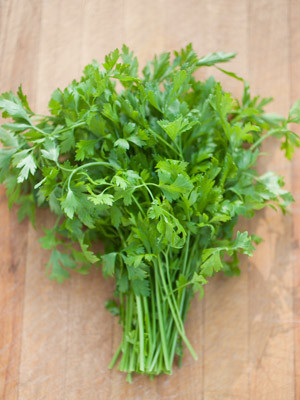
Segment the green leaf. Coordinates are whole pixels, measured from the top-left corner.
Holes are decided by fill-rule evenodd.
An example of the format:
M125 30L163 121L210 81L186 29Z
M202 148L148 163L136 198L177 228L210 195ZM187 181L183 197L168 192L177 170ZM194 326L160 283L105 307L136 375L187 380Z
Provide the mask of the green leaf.
M44 229L45 235L45 236L39 239L42 248L45 249L51 250L55 248L59 242L56 236L56 232L57 233L55 229Z
M72 130L68 130L62 133L61 133L58 139L60 142L60 150L61 154L67 153L68 152L72 149L75 148L75 139L74 134Z
M137 58L133 56L133 52L130 52L128 47L125 45L123 45L122 48L122 52L121 57L124 63L130 66L129 72L131 76L136 77L137 77L138 66L138 62Z
M197 64L198 68L200 66L211 66L217 63L223 62L227 62L229 61L236 56L236 53L228 53L220 52L216 52L214 53L210 53L203 57L198 60Z
M118 290L122 293L126 293L128 291L129 285L128 279L127 275L123 274L119 279L118 277L117 284Z
M50 210L54 213L58 215L60 215L62 214L61 205L60 207L59 197L61 197L57 194L58 192L56 187L50 194L48 199L49 203Z
M194 187L189 178L181 174L179 174L176 179L173 183L168 185L166 184L160 184L160 188L161 187L164 194L168 200L169 201L177 200L181 195L189 196L188 195ZM162 175L159 176L162 177Z
M149 102L151 105L159 111L162 112L161 106L160 106L158 102L159 98L158 94L153 92L154 91L150 90L147 93Z
M179 89L183 87L182 86L187 77L187 73L185 70L181 70L177 72L176 72L174 76L173 82L172 93L177 92L178 92Z
M33 112L30 107L28 103L27 97L23 92L22 86L21 84L18 88L17 94L23 106L26 110L28 112L31 114L33 114Z
M120 122L119 121L119 118L117 113L115 107L111 107L113 106L109 103L104 103L103 106L102 114L113 122L116 123Z
M111 221L112 225L116 228L118 228L121 222L122 217L122 213L118 206L113 206L111 209Z
M87 261L93 264L100 260L99 259L92 251L88 250L88 245L84 243L83 244L83 240L80 240L79 243L84 256Z
M199 299L203 298L204 294L204 290L203 287L206 283L207 285L207 280L200 274L198 274L195 272L191 281L191 282L193 286L193 292L199 292Z
M70 268L74 269L76 268L76 264L70 255L61 253L61 252L56 249L54 249L51 254L49 262L47 264L47 271L51 270L49 278L52 280L56 280L57 282L61 283L66 279L70 277L70 276L69 272L64 268Z
M285 151L285 157L289 160L291 160L294 153L294 147L288 139L286 139L281 145L281 149Z
M136 126L136 124L132 122L128 122L130 123L126 123L123 128L123 132L125 136L129 135L135 130Z
M215 272L216 272L220 271L223 267L223 265L220 256L220 250L216 249L207 249L203 251L203 259L204 261L201 266L201 272L205 277L213 276Z
M20 183L27 179L29 174L29 172L33 175L34 175L37 167L32 153L30 153L17 164L17 168L21 169L21 171L18 177L18 182Z
M150 282L146 280L142 280L136 279L131 281L131 284L135 295L139 296L143 296L148 297L150 294L149 283Z
M172 122L170 122L166 120L162 120L157 122L164 130L173 141L175 140L178 134L188 130L192 128L195 124L197 122L193 122L189 123L190 122L181 116Z
M125 150L129 149L130 146L129 145L128 141L125 139L119 138L121 139L116 140L116 142L114 144L115 147L119 147Z
M250 237L248 236L248 232L246 231L242 233L238 231L237 234L236 238L231 247L231 249L239 249L243 253L249 255L247 256L251 256L253 252L254 248L252 244L252 237Z
M16 149L18 148L19 144L18 138L11 132L5 130L0 127L0 140L4 146Z
M99 195L93 195L88 197L88 198L93 204L98 205L105 205L112 206L114 201L114 199L113 195L104 193L100 193Z
M7 123L2 125L4 129L15 132L19 132L27 130L33 127L28 123L20 123L14 122L12 123ZM32 137L34 134L37 135L37 132L35 131L31 131L30 133ZM29 133L26 134L29 135Z
M244 82L244 79L237 75L233 72L228 71L223 69L219 67L216 68L225 74L238 80Z
M168 211L169 205L165 200L162 202L156 198L152 203L151 207L148 210L148 218L153 219L159 220L158 221L156 228L160 235L159 239L166 243L170 246L177 248L181 248L185 242L186 236L185 230L179 220L173 215Z
M31 124L30 118L26 111L23 107L19 99L10 92L8 93L3 93L0 97L0 110L2 110L4 118L5 117L9 116L16 120L24 120L28 122L30 126Z
M126 189L128 186L128 182L123 178L121 176L115 175L113 179L114 180L116 185L122 189Z
M93 156L95 152L95 146L98 141L99 140L80 140L76 145L76 158L74 158L78 161L83 161L84 159L93 157Z
M41 150L41 152L44 158L57 162L58 160L59 154L59 150L54 141L50 140L46 140L44 143L45 150Z
M120 315L120 309L115 300L109 300L105 302L105 307L113 316L117 316Z
M114 51L109 54L110 55L105 56L105 63L103 64L104 68L108 71L112 70L115 65L117 62L120 54L118 49L115 49Z
M136 135L132 135L128 137L127 140L133 143L139 147L142 147L146 145L146 144L147 143L138 136Z
M115 267L117 252L114 252L110 253L103 255L101 259L103 263L103 274L105 277L109 276L113 276L115 272Z
M89 127L92 132L96 135L98 136L102 136L105 135L105 120L98 115L96 115L92 117L89 123Z
M163 53L158 56L159 57L155 56L153 61L152 63L153 69L152 78L153 80L157 80L159 82L163 80L168 74L170 71L170 64L169 60L170 58L170 54L169 52L167 53ZM145 69L144 71L143 70L144 74L146 73Z
M72 219L74 215L74 214L78 209L79 205L79 201L74 193L71 189L69 189L66 197L61 203L62 208L68 218Z
M5 179L10 167L11 161L13 156L15 152L15 149L5 149L1 148L0 151L0 182L3 182L4 178Z
M295 102L292 106L289 112L289 117L288 122L298 123L299 125L300 121L300 99L296 101Z
M35 200L33 194L27 194L29 195L24 195L16 202L19 206L18 213L18 221L20 222L24 220L27 216L29 218L34 228L36 226L35 207L36 209Z

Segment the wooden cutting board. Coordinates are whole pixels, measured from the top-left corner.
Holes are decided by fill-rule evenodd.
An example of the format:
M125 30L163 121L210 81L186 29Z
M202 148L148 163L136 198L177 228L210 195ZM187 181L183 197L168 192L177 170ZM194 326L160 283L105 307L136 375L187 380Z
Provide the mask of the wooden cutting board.
M104 308L104 301L113 294L113 281L104 281L99 270L83 277L74 275L71 280L61 285L49 281L45 274L45 267L49 254L41 249L37 240L42 234L42 227L51 225L51 216L46 212L39 212L36 231L26 221L18 225L15 208L9 213L3 187L0 193L0 398L6 400L154 400L158 399L221 400L285 400L300 399L300 289L299 241L300 237L300 149L291 164L286 161L275 143L270 139L263 149L270 154L260 166L261 171L272 169L285 176L287 188L292 190L296 201L291 214L285 217L271 210L260 211L252 221L242 222L243 227L265 238L252 259L242 258L242 277L229 279L219 275L208 283L204 300L193 302L187 323L187 333L200 358L196 363L187 353L181 369L176 368L172 376L162 376L151 382L146 377L136 377L132 385L125 383L125 377L116 370L108 371L107 366L120 340L120 327ZM180 48L191 41L200 56L215 51L237 51L238 55L227 68L245 77L250 83L253 92L276 98L268 110L285 114L293 101L300 97L300 0L150 0L0 0L0 90L16 90L21 81L34 110L41 113L46 112L48 99L54 89L65 86L75 77L79 77L84 65L94 59L101 61L106 53L125 43L131 47L143 63L156 53ZM204 78L212 73L237 96L241 95L242 85L214 69L203 68L198 76Z

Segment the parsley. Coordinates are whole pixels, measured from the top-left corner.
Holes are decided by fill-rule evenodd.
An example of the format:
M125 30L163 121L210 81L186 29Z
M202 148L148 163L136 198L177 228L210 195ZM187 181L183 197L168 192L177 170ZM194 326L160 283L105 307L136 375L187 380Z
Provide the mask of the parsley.
M151 376L171 372L175 354L181 358L183 342L193 356L197 357L186 336L184 323L191 299L196 291L202 297L209 278L221 271L230 276L239 274L239 253L251 255L260 238L247 232L233 232L240 215L251 219L256 211L268 206L285 211L294 198L284 188L283 178L269 171L259 177L256 167L261 144L269 135L279 139L288 160L300 143L299 138L289 127L289 123L300 123L300 101L293 105L287 118L264 112L264 107L271 99L250 96L249 84L235 74L219 68L224 73L244 83L244 93L240 101L231 97L212 76L205 81L198 81L192 74L199 68L229 61L235 53L212 53L200 59L189 45L171 58L170 53L164 53L146 65L142 77L137 77L138 61L126 46L107 55L101 69L96 62L86 66L80 81L74 81L63 90L56 89L49 102L50 116L34 114L20 86L16 96L11 91L0 96L1 115L9 120L0 129L0 181L6 186L9 205L19 204L19 219L28 216L34 225L36 207L48 207L57 217L56 223L40 240L42 247L51 251L47 272L50 278L60 282L69 277L72 269L84 274L93 266L103 265L103 274L116 280L115 299L107 302L106 307L114 315L118 316L123 327L123 339L110 367L120 358L119 369L127 373L129 382L133 371ZM105 244L105 254L93 252L93 244L100 240Z

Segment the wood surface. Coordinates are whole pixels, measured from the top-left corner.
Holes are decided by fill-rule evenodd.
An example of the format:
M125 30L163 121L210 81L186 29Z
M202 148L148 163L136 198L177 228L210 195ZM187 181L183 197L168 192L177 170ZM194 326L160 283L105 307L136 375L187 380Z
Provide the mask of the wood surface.
M116 370L110 371L106 368L120 340L120 326L104 309L104 301L113 294L113 282L104 280L98 270L87 276L74 276L62 285L49 281L45 274L45 264L49 255L38 243L43 227L51 224L51 216L46 212L39 212L36 231L26 221L18 224L16 209L9 212L3 188L0 192L0 400L182 400L300 400L300 148L291 164L285 160L276 143L269 139L263 149L270 154L260 165L260 170L272 169L285 176L287 188L293 192L295 199L291 215L283 216L270 209L258 213L254 220L241 222L244 228L265 238L251 259L242 258L242 275L238 278L226 278L220 275L210 281L203 300L193 302L187 322L187 333L199 356L197 363L186 352L181 369L176 368L172 376L161 376L151 382L146 377L135 377L132 385L125 383L125 376ZM191 41L199 55L215 51L237 51L238 55L227 68L247 78L254 93L276 98L268 110L286 114L290 105L300 97L300 4L299 0L63 0L0 0L0 89L16 91L20 82L28 96L33 109L41 113L46 112L49 96L56 87L64 87L75 77L79 77L83 67L93 59L102 61L105 54L124 43L134 50L142 64L156 53L180 48ZM240 96L242 89L241 84L215 70L203 68L199 74L203 79L213 72L227 89Z

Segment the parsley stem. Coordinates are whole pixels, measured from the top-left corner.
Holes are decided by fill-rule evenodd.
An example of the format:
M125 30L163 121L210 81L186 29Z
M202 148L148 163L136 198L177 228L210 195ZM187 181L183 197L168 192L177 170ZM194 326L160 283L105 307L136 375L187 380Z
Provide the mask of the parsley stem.
M133 313L133 309L134 305L133 300L133 294L131 293L126 296L126 297L125 320L123 326L123 332L122 349L123 355L119 366L119 370L128 372L130 367L128 364L128 355L130 355L131 354L130 349L131 345L128 341L129 335L130 337L131 328Z
M134 195L132 195L132 197L134 201L144 217L145 217L145 213L143 209L141 207L139 203Z
M156 347L157 341L156 320L156 319L155 298L153 280L151 275L149 276L150 282L150 294L151 314L151 321L152 327L150 327L149 332L149 342L151 337L151 343L152 347L149 349L148 360L147 358L146 369L147 371L152 370L151 365L151 361Z
M175 324L177 328L182 339L186 345L194 359L197 359L197 356L195 352L187 338L184 331L183 324L182 320L177 318L179 317L176 314L176 312L172 303L172 301L168 292L167 286L164 278L162 269L160 264L159 272L160 271L161 276L161 280L166 293L171 312L173 316Z
M135 371L137 368L135 366L136 356L136 352L134 350L134 345L131 344L130 347L132 347L132 351L129 352L129 365L128 369L130 373ZM136 342L137 336L137 329L135 332L134 339L134 343Z
M150 315L148 305L148 298L144 296L143 297L143 302L144 310L145 322L145 326L148 337L148 350L147 354L151 354L152 350L152 335L150 319ZM144 367L147 369L147 366Z
M37 127L36 125L30 124L33 129L42 134L45 136L46 134L47 133Z
M151 191L148 187L146 183L143 184L143 185L147 190L152 200L153 201L154 201L154 197Z
M144 359L144 332L143 317L141 300L140 296L136 296L137 310L138 316L139 336L139 340L140 350L139 354L140 364L140 370L143 371L145 370Z
M176 148L174 147L170 144L163 138L152 129L150 127L148 128L153 135L163 143L169 148L173 151L182 159L183 159L182 154L178 151L178 147L177 144L175 144Z
M93 162L82 165L73 170L68 179L68 188L70 191L70 183L74 174L78 172L79 170L93 166L100 165L102 165L110 168L115 169L110 163L106 162L99 161L97 162Z
M118 348L113 357L110 363L108 368L111 369L113 368L121 352L122 348L122 343L121 343Z
M277 129L275 130L271 130L266 134L256 141L250 148L251 151L255 149L257 147L267 138L279 132L281 132L281 129Z
M135 186L134 185L134 189L140 188L141 187L145 187L150 195L150 196L153 202L154 198L154 197L151 191L148 187L147 185L153 185L158 187L160 186L153 183L147 183L143 182L143 184Z
M177 315L178 319L178 323L179 321L182 330L184 330L183 323L178 309L176 300L175 299L174 294L172 290L172 285L170 277L169 264L168 255L165 253L164 252L166 267L166 272L168 283L169 289L167 289L168 291L168 296L173 300L175 311Z
M159 278L158 267L157 262L154 263L155 281L155 286L156 296L157 308L159 325L160 333L161 340L164 358L165 363L167 371L168 370L170 370L170 364L168 354L167 344L165 330L161 306L160 294L159 285Z
M61 129L57 131L52 131L50 134L50 135L59 133L59 134L64 132L69 131L78 127L85 125L87 123L84 121L82 121L80 122L65 128Z
M153 359L152 363L149 368L151 372L152 370L153 372L153 370L157 362L158 357L161 353L161 343L159 343L159 346L158 344L157 349Z
M59 161L56 161L56 165L61 169L67 172L71 172L74 170L72 169L66 168L62 166L62 165L57 162Z
M185 251L183 267L183 275L185 275L187 267L187 261L189 249L190 239L190 232L188 232L187 235L185 247Z

